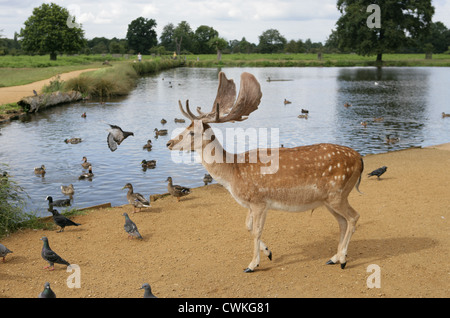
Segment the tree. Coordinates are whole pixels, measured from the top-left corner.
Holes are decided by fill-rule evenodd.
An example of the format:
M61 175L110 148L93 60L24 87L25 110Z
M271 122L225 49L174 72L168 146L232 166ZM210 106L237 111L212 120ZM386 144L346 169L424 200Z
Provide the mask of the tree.
M155 29L157 25L156 21L153 19L148 19L140 17L131 22L128 26L128 29L126 37L128 44L129 49L131 49L135 52L139 52L142 54L149 54L149 52L152 47L157 45L157 35Z
M171 23L170 23L165 26L164 27L160 37L160 45L164 46L164 48L168 51L174 51L176 50L174 34L175 26Z
M181 54L181 48L183 48L183 50L188 52L192 52L193 37L194 33L191 28L189 24L185 21L181 21L174 30L173 34L173 38L176 44L178 43L177 48L177 55Z
M50 60L56 60L58 53L72 53L80 51L85 46L86 42L84 38L84 32L79 25L75 23L75 18L69 15L68 10L53 3L49 4L45 3L38 7L33 9L33 13L24 23L25 27L21 29L19 37L21 38L22 49L27 53L50 54Z
M193 39L193 50L195 54L210 54L215 52L215 47L213 47L209 45L209 41L214 38L218 37L218 30L217 32L214 28L204 25L202 25L197 28L194 34Z
M396 49L421 36L428 32L432 17L434 13L434 8L431 4L431 0L410 0L406 1L388 0L383 1L381 6L373 6L374 0L338 0L337 5L341 15L336 24L337 28L336 30L340 48L354 50L357 54L368 56L377 54L377 62L382 62L382 54ZM373 18L380 23L372 24Z
M226 48L228 46L228 42L224 39L217 36L213 38L208 42L208 43L210 47L215 49L217 53L217 60L220 61L221 59L222 54L222 50Z
M274 53L282 51L287 42L287 40L280 34L278 30L274 29L270 29L265 31L259 37L259 42L258 46L261 53Z

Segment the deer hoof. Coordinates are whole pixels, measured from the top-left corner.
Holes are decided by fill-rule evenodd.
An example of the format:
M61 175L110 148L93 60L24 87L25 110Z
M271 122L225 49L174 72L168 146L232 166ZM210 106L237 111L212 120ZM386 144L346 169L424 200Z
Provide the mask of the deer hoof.
M346 265L346 261L345 263L341 263L341 269L344 269Z
M335 264L330 258L330 260L326 262L326 265L334 265Z
M244 273L251 273L255 271L249 268L246 268L244 271Z
M270 252L270 254L268 256L269 260L272 261L272 252Z

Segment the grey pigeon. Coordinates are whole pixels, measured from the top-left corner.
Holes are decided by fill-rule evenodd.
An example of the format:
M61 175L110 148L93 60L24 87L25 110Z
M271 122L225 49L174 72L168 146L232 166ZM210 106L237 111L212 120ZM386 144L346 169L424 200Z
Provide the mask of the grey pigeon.
M44 267L44 269L51 268L48 270L54 270L54 263L70 266L70 263L69 263L63 259L52 250L51 249L48 242L48 238L44 236L40 239L43 241L43 247L41 253L42 258L48 262L49 266Z
M123 213L123 216L125 216L125 221L124 228L127 233L128 233L130 239L131 238L136 237L140 239L143 239L138 230L136 225L129 217L127 213Z
M151 287L148 283L144 283L140 289L144 289L145 290L143 298L157 298L153 293L152 295Z
M5 262L5 258L8 253L14 253L2 244L0 244L0 257L2 257L2 261Z
M132 132L123 131L119 126L108 124L111 128L107 137L107 143L109 148L112 152L116 150L118 146L119 145L129 136L134 136L134 133Z
M53 215L53 219L56 225L60 226L61 230L57 232L62 232L66 226L77 226L81 225L81 224L73 222L73 221L62 215L55 209L52 209L52 211L50 211Z
M386 172L387 168L388 167L384 166L382 167L377 169L369 173L368 176L369 177L373 176L377 176L377 177L379 180L380 176Z
M55 202L51 196L47 196L46 199L49 203L49 208L47 209L51 212L52 209L53 211L53 206L59 207L70 206L71 204L71 200L69 199L65 199L55 200Z
M54 293L50 287L50 286L49 282L46 282L44 286L44 290L38 295L38 298L56 298L56 294Z

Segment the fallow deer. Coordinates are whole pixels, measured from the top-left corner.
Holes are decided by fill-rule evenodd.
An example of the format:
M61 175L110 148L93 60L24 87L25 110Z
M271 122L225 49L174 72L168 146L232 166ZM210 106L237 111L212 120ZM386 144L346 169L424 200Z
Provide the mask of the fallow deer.
M239 95L236 101L236 88L233 80L228 80L223 72L220 71L217 95L211 112L205 114L197 106L198 115L194 115L189 108L189 101L186 101L186 111L179 100L179 106L183 115L193 121L184 131L167 143L169 150L195 151L200 155L202 163L211 176L226 188L237 202L248 209L245 225L254 238L253 258L244 272L253 272L260 262L260 249L271 261L272 253L261 239L267 212L270 209L300 212L313 209L324 205L337 220L340 228L340 237L337 252L326 264L334 264L339 262L343 270L345 266L348 245L355 228L359 215L348 203L348 197L354 186L358 190L363 169L362 155L350 148L333 144L320 144L291 148L258 149L238 154L227 153L215 136L208 124L241 121L246 120L247 116L258 108L262 95L259 83L252 74L242 73L241 78ZM270 169L265 153L277 154L277 169Z

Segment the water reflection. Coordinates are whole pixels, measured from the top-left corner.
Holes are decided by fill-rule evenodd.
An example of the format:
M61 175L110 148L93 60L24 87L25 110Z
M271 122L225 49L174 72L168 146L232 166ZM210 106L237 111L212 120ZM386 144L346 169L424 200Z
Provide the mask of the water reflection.
M110 202L115 206L126 204L126 191L121 189L127 182L132 183L135 191L146 195L167 192L166 178L172 176L174 183L192 187L202 186L205 169L193 159L193 154L184 154L181 163L176 163L171 152L165 146L171 135L184 129L189 123L175 123L174 118L183 118L178 108L178 99L184 103L188 98L192 109L201 106L203 111L209 111L216 95L219 69L178 68L142 78L133 92L125 98L110 100L103 104L96 101L78 103L50 109L3 126L0 138L0 162L8 165L9 172L30 196L28 207L48 216L45 198L49 194L55 199L64 198L59 186L73 183L75 190L73 206L83 207ZM287 147L323 142L337 143L353 147L362 154L377 153L417 146L426 146L450 141L450 119L442 119L441 112L448 112L450 68L223 68L228 78L234 79L237 88L242 71L252 72L260 82L263 95L259 108L245 121L237 123L213 124L213 129L226 137L226 128L256 129L263 128L279 129L279 143ZM108 124L114 124L135 133L123 142L114 153L109 150L106 141ZM81 165L83 155L92 163L94 176L91 180L77 180L84 170ZM43 177L33 175L33 167L46 165L47 174ZM155 169L142 169L141 161L157 160ZM81 137L83 142L74 145L64 143L64 138ZM168 130L168 136L155 137L154 128ZM384 141L387 134L399 138L399 142L391 144ZM308 119L297 118L302 108L309 111ZM142 148L150 138L153 146L150 152ZM268 77L287 81L267 81ZM293 103L284 105L284 99L289 99ZM352 107L343 107L347 101ZM80 117L86 111L87 118ZM161 124L163 117L168 123ZM383 118L377 122L373 118Z

